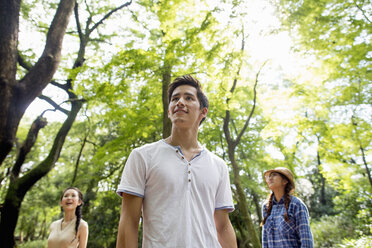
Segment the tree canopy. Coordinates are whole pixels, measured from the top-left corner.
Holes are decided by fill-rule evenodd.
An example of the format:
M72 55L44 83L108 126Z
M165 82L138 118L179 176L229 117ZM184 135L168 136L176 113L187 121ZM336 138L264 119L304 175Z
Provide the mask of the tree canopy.
M127 159L132 149L170 136L171 124L167 116L167 87L175 77L189 73L199 79L210 102L207 119L200 127L199 142L225 160L229 167L235 208L230 217L236 233L239 247L261 247L261 207L269 192L262 177L265 170L280 166L289 167L295 174L297 194L307 204L316 247L367 247L371 242L372 201L371 152L371 23L372 17L371 2L366 0L331 1L295 0L260 1L196 1L192 0L138 1L116 1L79 0L41 1L37 0L17 1L2 0L0 7L0 142L0 238L5 247L45 247L50 223L60 217L59 199L63 189L69 186L78 186L84 194L83 218L89 223L88 247L115 247L121 200L115 192ZM296 62L289 65L289 60L278 60L277 47L284 50L284 44L277 44L284 35L293 48L285 53Z

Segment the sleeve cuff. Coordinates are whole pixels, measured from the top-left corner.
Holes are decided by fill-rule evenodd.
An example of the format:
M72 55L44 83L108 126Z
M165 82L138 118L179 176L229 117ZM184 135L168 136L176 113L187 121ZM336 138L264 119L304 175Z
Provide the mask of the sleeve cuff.
M122 193L124 193L132 195L139 197L144 198L144 195L131 191L126 190L122 189L119 189L115 192L121 197L122 197Z

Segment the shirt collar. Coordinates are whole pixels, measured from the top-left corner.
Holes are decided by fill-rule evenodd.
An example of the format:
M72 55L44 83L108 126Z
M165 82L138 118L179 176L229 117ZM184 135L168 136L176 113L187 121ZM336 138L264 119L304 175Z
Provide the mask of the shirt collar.
M277 201L274 194L273 195L273 204L283 204L284 202L284 194L283 196L278 203Z
M183 154L180 146L174 146L166 142L165 139L162 139L162 142L176 150L177 150L182 154ZM195 156L196 157L198 156L206 150L206 148L198 142L198 145L202 148L200 152L200 153Z

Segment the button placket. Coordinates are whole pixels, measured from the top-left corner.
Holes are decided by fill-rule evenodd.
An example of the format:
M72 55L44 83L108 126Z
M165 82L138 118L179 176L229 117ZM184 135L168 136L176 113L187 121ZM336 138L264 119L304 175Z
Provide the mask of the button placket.
M191 164L192 163L188 162L188 169L187 167L188 173L188 182L191 183Z
M188 166L187 171L188 183L188 187L190 187L191 179L191 163L187 161L186 160L183 154L182 156L182 152L179 151L179 149L176 149L176 153L181 155L181 159L186 163L187 163L187 168Z

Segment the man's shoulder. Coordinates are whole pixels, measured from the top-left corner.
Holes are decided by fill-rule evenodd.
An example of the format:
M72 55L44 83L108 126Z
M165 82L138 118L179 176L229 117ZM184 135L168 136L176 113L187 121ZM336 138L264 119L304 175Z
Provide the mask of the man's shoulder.
M134 149L132 150L134 151L142 153L143 152L150 152L163 146L165 142L163 141L165 140L160 140L150 143L145 144Z
M214 162L220 165L226 165L226 162L220 157L214 153L210 151L206 148L204 148L204 152L206 153L206 157L207 156Z

